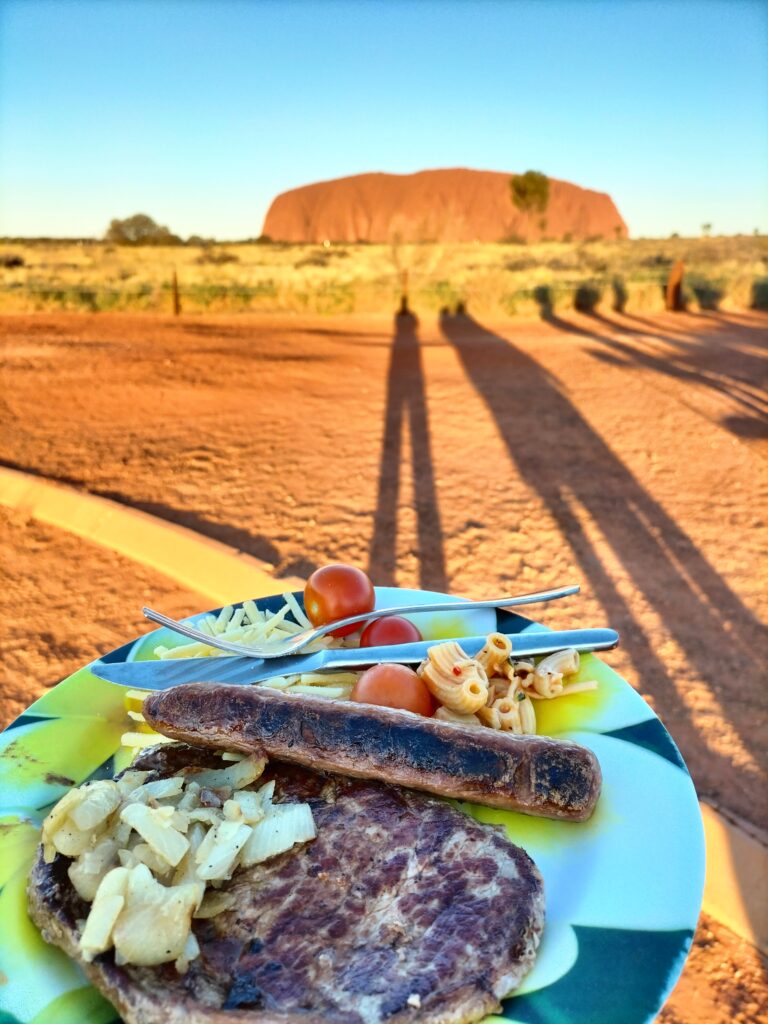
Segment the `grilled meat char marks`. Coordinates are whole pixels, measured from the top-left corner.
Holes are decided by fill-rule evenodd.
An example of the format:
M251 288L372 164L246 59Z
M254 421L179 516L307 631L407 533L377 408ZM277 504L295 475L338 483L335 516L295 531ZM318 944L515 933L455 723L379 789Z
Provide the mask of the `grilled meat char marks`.
M154 969L116 966L110 953L85 966L90 977L117 1005L130 1024L151 1024L155 1021L232 1021L361 1024L414 1021L471 1022L498 1008L498 999L515 988L532 963L543 924L543 892L540 874L525 852L509 843L500 830L482 825L440 800L380 783L324 775L292 765L272 764L280 801L308 800L317 824L318 839L266 863L238 873L222 887L234 897L233 908L211 919L194 922L202 954L181 977L170 964ZM62 929L72 941L76 921L87 911L68 882L65 857L49 865L37 862L30 890L33 917L60 946ZM162 772L162 759L168 756L178 769L179 755L210 763L210 753L165 746L139 763Z
M264 749L269 756L358 777L374 778L439 794L548 817L584 820L590 816L600 793L601 773L595 754L575 743L539 736L520 736L490 729L465 727L389 708L283 693L263 688L198 683L182 685L150 696L144 703L144 716L157 730L173 738L207 746L245 751Z

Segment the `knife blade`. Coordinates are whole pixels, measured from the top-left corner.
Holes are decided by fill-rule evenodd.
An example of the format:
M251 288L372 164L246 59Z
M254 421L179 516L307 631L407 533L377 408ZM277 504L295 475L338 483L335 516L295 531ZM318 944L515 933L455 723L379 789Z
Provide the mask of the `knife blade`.
M238 656L174 659L137 662L107 662L99 660L89 666L90 671L98 677L115 684L149 690L164 690L180 684L202 681L241 685L250 685L276 676L364 666L379 663L417 664L425 658L429 649L442 641L422 641L414 643L378 647L329 649L305 655L294 655L266 660ZM572 647L582 651L609 650L619 643L617 631L605 628L559 631L535 631L511 635L514 658L546 654ZM479 653L487 637L456 638L469 656Z

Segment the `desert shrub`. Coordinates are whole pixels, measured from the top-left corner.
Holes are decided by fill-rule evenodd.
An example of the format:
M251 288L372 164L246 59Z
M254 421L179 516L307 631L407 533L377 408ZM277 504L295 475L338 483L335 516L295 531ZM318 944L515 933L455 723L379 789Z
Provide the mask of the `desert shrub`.
M762 310L768 310L768 277L757 280L753 282L752 291L752 300L751 304L752 308Z
M693 294L700 309L709 310L717 310L725 294L725 289L722 282L709 280L698 275L690 274L685 281L688 290Z
M601 276L607 273L609 266L608 261L587 251L582 251L580 255L579 270L587 272L590 276L595 275Z
M316 312L322 314L331 314L352 313L355 308L355 289L351 283L330 283L315 290L312 296L312 304Z
M554 310L554 306L552 288L547 285L541 285L534 288L532 292L533 299L539 307L542 318L552 317Z
M612 295L612 309L617 312L624 312L628 299L628 292L623 280L615 276L611 283Z
M205 282L186 285L181 290L182 307L188 304L205 308L247 309L256 301L263 299L274 299L277 295L277 289L273 280L269 279L250 285L240 283L224 284ZM162 286L165 293L169 292L173 286L166 281Z
M639 266L651 268L665 268L671 266L673 262L672 257L662 253L657 253L654 255L643 258L639 262Z
M8 252L10 253L0 253L0 267L10 269L24 266L25 262L24 257L19 254Z
M432 282L420 290L415 305L422 303L431 310L439 310L445 308L455 308L456 304L463 298L463 291L449 280L443 279Z
M328 255L324 253L313 253L299 260L294 263L294 269L300 269L306 267L317 267L324 268L328 267L329 263Z
M537 316L542 319L547 320L554 318L558 310L563 310L572 306L572 288L565 284L556 283L538 285L505 293L501 298L499 304L503 310L510 315Z
M515 259L509 260L505 265L504 269L511 272L517 272L529 270L539 265L539 261L531 256L522 256Z
M601 289L595 282L586 282L577 287L574 294L573 304L575 309L581 312L590 313L594 311L601 299Z
M218 265L239 262L239 258L236 254L222 250L216 250L208 246L204 246L200 254L196 259L195 262L202 265L207 264Z
M527 239L520 235L512 233L504 237L500 240L500 244L514 245L518 245L522 246L527 245Z
M547 269L558 271L571 270L575 269L577 264L573 261L569 261L556 257L544 263Z
M124 219L113 219L105 235L105 240L120 245L179 245L183 244L179 237L171 233L167 227L159 225L150 217L145 214L136 214Z

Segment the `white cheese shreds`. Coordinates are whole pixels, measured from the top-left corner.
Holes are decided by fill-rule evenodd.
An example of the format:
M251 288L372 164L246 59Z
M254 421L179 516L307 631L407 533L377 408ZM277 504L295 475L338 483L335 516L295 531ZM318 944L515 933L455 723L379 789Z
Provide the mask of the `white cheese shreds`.
M312 628L312 624L301 607L299 605L292 593L288 592L282 595L283 599L289 607L297 623L305 629Z
M213 631L214 635L220 635L224 633L229 622L233 615L234 610L232 606L227 606L221 610L213 625Z
M174 741L169 738L153 732L145 733L130 731L122 734L121 739L121 744L126 747L138 749L155 746L161 743L169 743Z
M258 684L267 688L282 690L285 690L294 684L299 677L295 676L275 676Z
M286 692L323 697L331 699L342 699L348 697L351 693L352 687L338 686L324 686L312 685L308 686L300 685L294 685Z

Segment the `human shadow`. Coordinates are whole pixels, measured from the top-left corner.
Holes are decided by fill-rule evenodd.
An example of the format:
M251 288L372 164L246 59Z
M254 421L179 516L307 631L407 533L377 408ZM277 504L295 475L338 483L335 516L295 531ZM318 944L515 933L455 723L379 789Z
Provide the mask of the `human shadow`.
M768 399L762 385L768 374L768 352L748 351L724 335L718 335L716 342L694 336L683 338L670 334L644 331L645 338L641 339L638 332L607 317L597 309L593 294L586 287L580 299L579 311L589 317L589 326L583 326L560 316L554 310L551 292L547 286L541 286L534 290L534 297L539 305L541 318L558 330L588 340L599 342L607 351L589 349L591 356L616 365L642 368L718 392L732 401L743 410L741 415L726 416L718 422L735 435L741 437L763 437L768 423ZM659 343L668 346L667 350L659 348L654 352L648 345ZM613 337L607 331L623 335L624 340Z
M738 344L738 340L720 332L715 339L694 336L684 339L659 333L640 338L637 333L594 309L588 314L598 327L623 335L621 340L602 333L584 332L621 357L626 365L639 367L716 391L743 408L755 422L750 436L761 436L768 425L768 398L764 386L768 376L768 351L749 350ZM731 425L741 423L743 417L731 416L720 421L723 426L740 436L745 435ZM653 349L660 341L664 347Z
M397 513L400 496L402 443L406 424L408 428L417 524L417 547L421 588L445 591L448 585L443 546L443 535L438 502L417 319L404 303L395 318L387 383L387 393L379 475L377 503L369 559L369 574L382 585L394 585L396 578L397 548Z
M621 631L623 645L643 686L673 730L676 724L684 739L684 753L703 795L717 793L724 779L731 778L734 809L748 819L760 805L760 781L755 772L741 770L699 732L695 710L685 701L658 647L650 640L584 526L588 523L602 536L632 586L660 619L687 661L691 672L706 686L706 699L716 702L747 753L759 763L765 760L765 736L760 737L759 710L747 700L734 700L733 681L748 675L753 687L759 687L765 654L765 633L761 625L702 554L681 527L644 488L562 390L557 380L520 348L467 317L441 317L442 334L454 348L467 375L490 412L523 483L544 502L611 623Z

